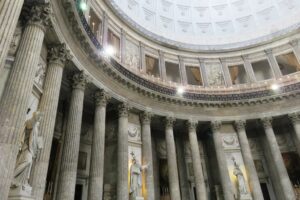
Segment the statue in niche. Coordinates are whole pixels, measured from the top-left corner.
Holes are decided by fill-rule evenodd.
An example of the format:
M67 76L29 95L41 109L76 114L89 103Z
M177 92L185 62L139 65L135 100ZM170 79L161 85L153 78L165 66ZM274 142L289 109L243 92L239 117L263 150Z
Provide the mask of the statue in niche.
M142 178L142 172L143 170L148 168L148 165L143 166L140 164L138 162L134 153L132 152L131 151L132 159L132 163L130 169L130 200L136 200L141 199Z
M238 188L239 196L248 194L247 188L244 176L241 170L234 157L232 157L233 163L234 163L234 167L233 174L236 176L237 180L237 184Z
M21 187L21 190L31 191L31 187L28 182L28 181L30 177L33 160L36 156L39 150L42 149L43 145L42 139L39 135L39 127L42 116L43 115L39 112L34 112L32 118L26 121L25 124L25 129L22 136L21 148L19 154L17 158L16 166L14 171L14 175L11 188L16 188Z

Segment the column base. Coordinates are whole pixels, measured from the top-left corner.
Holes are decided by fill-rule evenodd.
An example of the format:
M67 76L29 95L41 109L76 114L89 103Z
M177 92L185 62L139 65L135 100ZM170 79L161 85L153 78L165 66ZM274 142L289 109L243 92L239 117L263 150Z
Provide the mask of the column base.
M239 200L252 200L252 198L250 194L241 194L239 198Z
M31 192L32 188L29 186L18 186L20 187L12 188L11 189L9 195L8 200L36 200L34 199L36 198L32 197Z

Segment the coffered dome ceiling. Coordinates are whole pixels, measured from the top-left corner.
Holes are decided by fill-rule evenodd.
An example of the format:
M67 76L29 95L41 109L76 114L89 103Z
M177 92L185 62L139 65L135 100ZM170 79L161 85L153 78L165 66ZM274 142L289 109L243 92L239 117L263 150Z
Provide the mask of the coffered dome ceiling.
M122 19L136 30L154 40L178 47L196 50L208 50L229 49L243 47L252 45L272 39L272 38L281 36L291 32L299 28L300 22L300 0L106 0L110 6Z

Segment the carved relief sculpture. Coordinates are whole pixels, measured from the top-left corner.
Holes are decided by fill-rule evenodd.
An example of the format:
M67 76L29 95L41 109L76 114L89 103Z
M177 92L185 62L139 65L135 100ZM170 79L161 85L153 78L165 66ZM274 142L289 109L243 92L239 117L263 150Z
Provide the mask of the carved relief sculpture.
M32 118L26 121L25 126L25 128L21 145L21 149L17 159L16 165L14 173L14 176L11 187L14 188L20 188L20 190L25 191L28 193L32 192L31 191L31 187L28 182L28 181L30 177L33 160L36 156L38 152L43 146L42 138L39 135L39 125L41 120L42 114L39 112L35 112Z

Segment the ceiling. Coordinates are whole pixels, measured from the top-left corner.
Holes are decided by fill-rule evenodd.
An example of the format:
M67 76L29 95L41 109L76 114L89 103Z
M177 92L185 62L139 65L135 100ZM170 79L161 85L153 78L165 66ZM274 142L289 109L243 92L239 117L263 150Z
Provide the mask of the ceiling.
M138 31L154 40L189 49L211 49L215 48L219 49L234 48L252 45L264 41L286 34L299 28L300 20L300 0L108 0L106 1L119 17Z

